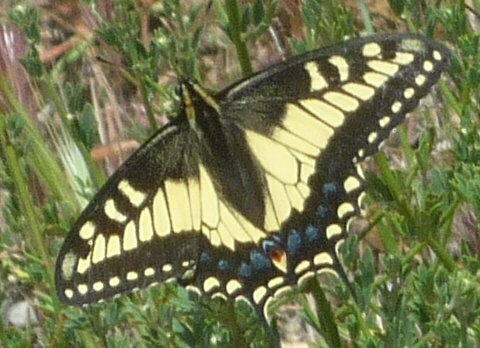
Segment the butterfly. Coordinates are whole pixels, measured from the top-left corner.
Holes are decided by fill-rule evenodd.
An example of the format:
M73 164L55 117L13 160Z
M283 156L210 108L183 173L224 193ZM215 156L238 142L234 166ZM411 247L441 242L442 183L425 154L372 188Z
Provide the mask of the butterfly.
M57 293L62 302L72 305L87 304L154 284L174 281L206 296L246 301L267 321L267 304L283 292L324 271L338 272L340 266L336 251L346 237L349 223L359 214L359 202L364 192L364 180L359 164L367 157L377 152L380 144L430 90L448 65L450 53L443 45L424 37L407 34L395 34L359 38L294 57L238 82L214 95L189 80L181 80L179 91L181 106L177 117L154 134L113 174L82 213L65 240L57 259L55 275Z

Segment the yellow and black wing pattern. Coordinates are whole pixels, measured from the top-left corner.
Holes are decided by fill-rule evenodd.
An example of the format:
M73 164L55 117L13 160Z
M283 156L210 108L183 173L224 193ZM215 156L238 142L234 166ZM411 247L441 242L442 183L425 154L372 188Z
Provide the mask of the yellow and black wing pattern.
M398 34L357 39L295 57L239 82L212 96L194 83L183 81L180 85L182 104L178 117L161 129L124 163L99 192L78 219L62 247L56 266L56 284L59 298L67 304L82 305L158 283L175 281L207 296L247 300L265 320L265 306L273 297L321 271L339 269L336 249L345 237L348 223L358 212L363 183L358 163L375 153L381 143L430 90L448 64L450 54L444 46L421 36Z

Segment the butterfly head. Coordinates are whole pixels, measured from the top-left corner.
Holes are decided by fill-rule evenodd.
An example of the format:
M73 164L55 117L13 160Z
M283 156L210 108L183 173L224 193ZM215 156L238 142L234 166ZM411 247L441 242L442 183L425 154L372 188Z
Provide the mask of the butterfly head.
M186 79L181 79L177 87L176 92L180 98L182 102L182 107L189 122L193 127L197 121L198 110L212 109L218 113L220 112L220 107L216 100L204 89L194 82L190 80Z

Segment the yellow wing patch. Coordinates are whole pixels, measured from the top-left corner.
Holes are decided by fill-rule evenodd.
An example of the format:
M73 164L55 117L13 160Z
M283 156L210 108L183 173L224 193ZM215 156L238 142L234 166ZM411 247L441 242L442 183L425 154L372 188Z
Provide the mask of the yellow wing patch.
M251 150L265 171L266 188L264 195L264 202L266 211L264 230L269 231L278 231L282 223L288 219L294 209L300 212L304 209L304 203L310 194L308 183L310 177L314 174L315 159L322 149L318 147L313 147L295 134L279 128L273 132L273 136L270 138L250 130L246 130L246 139ZM293 107L294 112L285 116L291 118L293 123L296 117L313 117L298 107ZM323 132L324 136L333 134L328 126L318 121L314 121ZM294 146L290 147L280 140L282 136L287 136L295 140Z
M178 233L194 231L202 232L216 246L223 245L234 251L236 242L244 243L249 241L256 242L265 237L265 232L257 228L227 203L219 197L215 189L212 178L204 166L199 165L199 178L191 178L179 180L166 180L163 188L159 188L153 197L151 207L145 206L141 212L138 221L130 220L126 225L123 232L123 251L135 250L143 243L149 242L155 236L164 237L171 233ZM103 235L99 234L96 238L93 251L93 261L98 262L105 258ZM114 243L110 249L107 245L107 257L118 255L118 243ZM95 226L87 225L84 229L84 235L89 235ZM294 164L295 160L292 154L287 154L291 157L290 161Z
M189 231L193 229L193 225L191 220L190 207L190 200L188 192L188 187L185 180L165 180L165 192L168 204L169 211L169 215L171 219L172 227L173 231L177 233L184 231Z

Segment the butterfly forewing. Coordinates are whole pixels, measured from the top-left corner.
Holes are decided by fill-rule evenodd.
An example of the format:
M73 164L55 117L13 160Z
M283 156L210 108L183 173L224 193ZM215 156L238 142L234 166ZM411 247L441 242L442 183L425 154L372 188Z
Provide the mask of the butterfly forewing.
M187 146L192 140L187 128L177 124L171 124L159 132L128 160L108 181L85 210L72 229L63 246L57 262L56 279L59 297L66 303L79 304L89 303L140 287L144 287L154 282L188 276L188 271L195 270L195 261L199 252L195 239L197 235L192 219L185 219L178 214L191 215L188 207L178 207L190 199L179 193L173 202L169 191L183 192L188 183L198 177L198 169L199 159L194 147ZM183 221L182 233L175 233L180 231L177 221ZM181 158L180 153L186 156ZM172 218L171 214L177 214Z
M358 201L363 189L358 163L375 152L391 131L431 88L447 65L450 53L441 45L419 36L407 35L386 35L355 40L295 57L244 80L211 97L196 85L188 85L181 117L163 129L126 162L99 193L77 222L62 249L57 264L56 280L60 298L68 303L86 303L156 282L174 279L209 296L248 300L263 318L266 303L274 296L323 270L339 271L336 249L345 236L346 225L359 209Z

